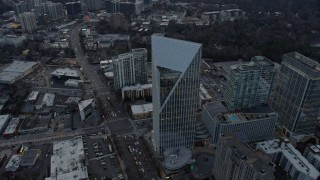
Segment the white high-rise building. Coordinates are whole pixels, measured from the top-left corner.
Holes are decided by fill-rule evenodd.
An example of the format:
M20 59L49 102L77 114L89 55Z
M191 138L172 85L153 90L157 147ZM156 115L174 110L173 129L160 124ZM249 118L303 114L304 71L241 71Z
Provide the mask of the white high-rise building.
M138 48L140 49L133 49L131 53L127 53L121 54L115 59L113 60L114 82L114 86L115 90L118 90L125 86L128 86L138 84L146 84L147 82L147 69L146 65L147 61L147 50L143 48Z
M22 28L23 30L27 32L32 32L37 26L35 14L32 12L27 12L19 14L20 24L21 22Z
M197 111L199 107L200 70L202 51L202 45L197 43L190 42L152 35L152 77L153 119L154 137L155 149L160 156L165 149L185 146L186 147L193 147L194 141L195 130Z

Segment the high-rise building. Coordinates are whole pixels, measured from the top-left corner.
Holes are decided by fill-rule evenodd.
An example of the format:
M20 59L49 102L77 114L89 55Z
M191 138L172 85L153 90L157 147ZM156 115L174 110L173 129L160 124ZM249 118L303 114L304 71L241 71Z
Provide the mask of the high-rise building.
M62 4L60 3L53 3L49 2L51 3L46 3L45 6L46 6L47 14L49 15L50 19L55 20L60 18L63 17L64 13L63 15L64 12L63 11Z
M279 114L278 123L284 127L283 132L290 134L290 133L307 134L313 134L316 126L318 124L318 120L320 109L320 64L307 57L304 56L296 52L291 52L293 53L284 54L277 80L273 97L270 101L270 106Z
M263 180L267 180L274 179L274 171L273 164L270 157L269 157L264 153L260 151L254 151L250 149L247 145L243 143L239 140L231 133L227 133L220 138L216 153L214 165L213 172L215 179L222 180L230 179L231 180L257 180L255 179Z
M199 106L200 71L201 58L202 54L202 45L197 43L190 42L153 35L152 38L152 78L153 118L154 140L156 152L160 155L162 155L163 151L169 148L182 147L182 146L192 148L194 143L195 130L197 113Z
M36 18L34 14L35 13L29 12L24 12L26 13L22 13L18 15L20 20L21 26L22 24L22 29L27 32L31 32L37 27Z
M320 145L311 145L307 147L306 147L304 152L303 154L306 159L319 171L320 171Z
M202 117L204 123L208 129L210 134L213 138L211 144L216 145L221 135L227 132L232 132L241 135L243 139L241 140L248 142L252 142L264 140L271 138L276 124L277 118L277 114L271 109L265 106L261 107L257 107L253 109L247 109L239 111L234 111L228 112L224 107L221 102L215 101L207 104L203 106Z
M117 58L113 60L114 82L114 86L115 90L118 90L125 86L128 86L138 84L146 84L147 82L147 50L143 48L138 48L140 49L133 49L131 53L126 53L118 55L118 57Z
M26 12L29 12L29 9L27 3L23 2L19 2L21 3L17 3L16 6L16 13L18 14Z
M261 72L260 68L254 65L250 64L244 64L242 65L234 65L230 67L231 69L227 77L227 83L224 90L224 97L226 105L229 110L233 110L249 108L255 107L257 105L256 102L257 90L258 90Z
M75 18L82 14L82 9L81 2L79 1L77 2L70 2L66 3L66 7L67 15L71 18Z
M87 10L92 11L102 9L104 6L104 1L102 0L81 0L81 2L84 8L85 7Z
M131 15L138 14L142 11L144 10L144 4L143 0L106 0L105 3L106 8L107 12L114 13L123 13L126 17L130 17Z

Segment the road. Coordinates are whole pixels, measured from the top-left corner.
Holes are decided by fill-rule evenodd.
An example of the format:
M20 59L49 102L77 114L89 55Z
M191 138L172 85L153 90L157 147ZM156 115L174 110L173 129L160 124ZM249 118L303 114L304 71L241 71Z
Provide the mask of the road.
M78 62L81 66L85 75L91 82L94 87L95 90L97 90L105 92L110 92L110 88L102 81L96 71L90 63L88 62L87 57L84 53L81 46L80 42L80 38L79 33L82 27L82 25L80 24L71 31L70 36L70 40L72 49L75 51L75 55Z

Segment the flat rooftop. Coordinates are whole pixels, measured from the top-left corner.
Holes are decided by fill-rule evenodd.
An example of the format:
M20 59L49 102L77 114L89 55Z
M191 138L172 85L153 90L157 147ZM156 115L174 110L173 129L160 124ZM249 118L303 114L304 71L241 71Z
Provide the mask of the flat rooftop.
M148 113L153 111L153 104L151 103L147 103L149 104L134 105L131 106L131 110L133 114L135 114Z
M268 154L272 154L280 152L289 160L294 167L295 165L295 169L313 178L313 179L317 179L320 175L319 171L310 163L308 161L292 144L286 141L287 142L282 142L278 139L274 139L274 140L265 141L263 142L259 142L257 145L257 149L259 149L263 151Z
M3 135L13 134L15 132L20 120L19 118L12 118L7 127L3 133Z
M51 157L51 171L50 177L47 177L46 180L75 180L84 179L88 178L88 175L87 168L84 163L85 157L83 145L83 141L81 136L77 137L75 137L72 139L61 141L57 141L53 143L53 154Z
M45 93L45 94L42 100L42 104L48 106L46 107L50 107L54 105L55 94L51 93Z
M61 77L62 76L75 77L79 77L79 75L77 71L75 70L69 69L71 68L62 68L54 70L51 74L53 76Z
M37 159L41 152L39 149L29 149L23 154L20 164L23 166L33 166L35 163Z
M4 124L5 126L8 121L10 117L10 115L0 115L0 130L5 127L4 126Z
M224 105L223 105L221 101L213 101L208 103L204 105L203 106L204 110L206 110L212 118L217 116L219 114L225 112L227 112L227 110Z
M229 73L231 70L231 66L243 64L245 64L249 63L249 62L241 60L237 60L239 61L234 61L220 62L214 63L214 66L217 68L221 68L221 71L222 69L225 73Z
M5 168L6 168L6 171L10 171L15 172L18 168L20 166L20 162L22 158L22 156L17 154L14 154L10 159Z
M94 99L88 99L86 100L81 101L78 103L79 111L80 111L84 109L91 104L92 104L93 101L94 103Z
M37 98L39 94L39 91L32 91L29 95L27 99L29 101L35 101Z
M122 88L122 91L137 90L149 89L152 88L152 84L146 84L140 85L142 84L139 84L131 86L126 86Z
M25 61L13 61L7 68L3 69L3 71L8 72L12 72L23 73L27 71L39 63L35 62Z

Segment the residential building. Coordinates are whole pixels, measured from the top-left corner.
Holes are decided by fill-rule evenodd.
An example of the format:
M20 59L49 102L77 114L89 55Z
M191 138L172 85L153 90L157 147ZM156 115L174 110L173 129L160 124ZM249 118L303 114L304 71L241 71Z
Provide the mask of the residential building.
M20 22L22 26L23 31L27 32L31 32L35 29L37 28L36 18L34 13L32 12L23 12L25 13L21 13L18 15L19 17Z
M86 8L87 10L92 11L98 10L103 8L104 6L104 2L105 4L104 0L81 0L82 6Z
M278 121L279 125L283 127L284 132L289 136L293 133L302 134L313 134L316 126L319 120L320 102L320 64L315 61L296 52L291 52L293 53L284 54L274 91L273 97L270 101L270 105L279 115Z
M311 145L307 147L306 147L304 152L303 155L319 172L320 170L320 145Z
M254 180L258 179L263 180L267 180L274 179L273 175L274 171L273 165L270 158L264 153L260 151L255 151L251 150L248 146L239 140L234 134L230 133L226 133L220 138L216 152L213 170L213 174L215 179L222 180L230 179L235 180Z
M28 7L27 3L23 2L18 2L20 3L15 4L16 8L16 13L19 14L26 12L29 12L30 11Z
M268 107L257 107L253 109L246 109L239 111L227 111L221 102L215 101L207 104L203 106L202 116L203 122L209 130L211 136L213 137L212 144L215 145L217 144L221 135L227 132L235 133L241 135L243 139L241 140L249 142L265 140L271 138L275 127L277 118L277 114L273 110Z
M143 48L138 48L140 49L132 49L131 53L120 54L117 58L112 61L113 65L114 79L114 86L115 90L118 90L125 86L127 86L139 84L146 84L147 82L147 50Z
M155 151L162 156L163 151L169 148L182 147L182 146L192 148L194 144L194 138L197 112L199 108L200 68L202 52L202 45L197 43L190 42L174 39L153 35L152 38L152 74L153 122Z
M276 139L267 141L261 142L259 142L256 147L257 150L261 150L267 154L271 157L273 163L283 168L283 170L287 172L289 176L293 179L302 180L315 180L319 178L320 174L318 170L304 157L302 155L289 141L288 139L278 140L280 139Z
M126 86L121 89L122 93L122 100L126 100L128 99L132 100L142 98L148 97L152 97L152 84L146 84L142 85L140 84L136 84L138 85L130 86Z

